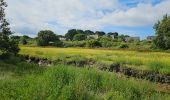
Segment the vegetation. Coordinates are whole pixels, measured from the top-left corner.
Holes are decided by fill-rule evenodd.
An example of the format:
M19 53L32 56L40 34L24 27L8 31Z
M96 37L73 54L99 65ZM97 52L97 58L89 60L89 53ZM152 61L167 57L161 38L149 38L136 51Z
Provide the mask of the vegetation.
M0 51L4 54L12 53L13 54L17 54L19 50L18 45L16 41L12 39L10 39L10 35L13 34L10 30L9 25L9 24L5 18L5 14L4 10L5 12L5 7L7 7L7 5L5 1L4 0L0 0Z
M166 15L165 15L161 21L157 21L159 22L155 24L154 28L156 32L157 37L156 38L154 42L156 46L157 47L161 49L167 49L165 50L170 49L170 16Z
M124 77L120 78L113 73L111 74L93 69L87 70L89 69L82 69L70 66L59 65L53 66L49 68L41 68L34 64L21 62L20 63L15 59L10 59L10 61L6 60L7 61L0 61L0 70L1 68L0 77L0 98L4 100L15 99L22 99L27 100L34 99L43 100L41 99L60 100L70 100L74 99L79 100L83 99L84 100L112 100L114 99L119 100L134 100L138 99L143 100L141 99L158 100L169 100L170 96L169 94L158 92L155 84L140 80L128 79ZM12 61L14 63L8 63Z
M84 34L76 34L73 39L75 41L79 41L86 40L86 35Z
M37 42L39 46L57 46L61 45L61 42L56 34L53 34L55 33L49 30L43 30L45 31L41 31L38 33Z
M120 50L107 50L93 49L67 48L49 48L31 47L21 47L21 51L20 54L33 56L38 57L47 58L51 60L66 59L68 58L69 60L72 58L73 58L73 60L76 55L79 58L83 57L81 58L91 59L99 63L108 64L118 63L124 65L125 65L132 68L142 70L147 70L157 72L164 74L170 74L170 54L168 53L162 52L158 52L140 51ZM75 58L77 60L79 59Z

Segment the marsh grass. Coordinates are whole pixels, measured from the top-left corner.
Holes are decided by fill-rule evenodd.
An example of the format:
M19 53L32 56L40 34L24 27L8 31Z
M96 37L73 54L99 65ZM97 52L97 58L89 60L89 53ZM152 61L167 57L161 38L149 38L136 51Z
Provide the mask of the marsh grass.
M170 95L166 94L163 94L155 91L155 85L146 81L139 80L137 81L133 79L122 78L118 78L114 73L110 74L111 73L104 72L94 69L79 68L71 66L59 65L45 69L47 70L39 71L38 75L35 71L34 74L29 74L23 73L24 77L16 80L15 78L5 79L0 81L0 98L4 100L12 99L25 100L48 100L46 99L53 100L115 100L113 99L120 100L141 100L145 99L154 100L165 100L170 98ZM24 65L27 71L27 69L28 65ZM40 70L42 69L38 69L36 70Z
M70 56L74 58L75 60L80 58L81 59L93 59L97 61L98 62L108 62L119 63L123 65L129 65L142 70L149 70L157 72L164 74L170 74L170 53L160 52L151 52L147 51L143 52L126 50L109 50L91 49L72 48L53 48L47 47L49 48L33 47L21 47L21 51L20 54L35 56L47 58L54 61L58 59L65 59L65 57ZM140 68L139 66L146 66ZM78 56L77 58L74 56ZM73 58L68 58L71 59Z

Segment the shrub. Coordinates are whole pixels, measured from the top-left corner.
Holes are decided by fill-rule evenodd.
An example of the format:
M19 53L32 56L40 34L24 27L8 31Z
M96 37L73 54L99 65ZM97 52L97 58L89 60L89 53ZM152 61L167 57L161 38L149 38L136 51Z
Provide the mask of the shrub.
M102 47L111 47L112 45L112 39L108 37L101 37L99 40L100 44L101 42Z
M53 34L55 33L49 30L42 30L44 31L40 31L38 34L37 40L37 44L40 46L56 46L54 45L60 43L60 41L57 35L55 34Z
M73 40L80 41L85 40L86 39L86 35L84 34L76 34L73 39Z
M99 43L97 40L89 40L88 42L87 40L86 46L91 48L96 47L101 47L100 41Z
M118 47L121 48L128 48L130 47L126 44L122 44Z

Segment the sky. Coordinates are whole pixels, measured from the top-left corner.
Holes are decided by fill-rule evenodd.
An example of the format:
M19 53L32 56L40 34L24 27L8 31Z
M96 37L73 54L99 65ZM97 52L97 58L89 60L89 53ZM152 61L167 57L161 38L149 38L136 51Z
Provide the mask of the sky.
M63 35L70 29L77 29L97 31L112 32L117 32L121 34L126 34L132 36L140 36L142 39L155 34L153 26L157 21L162 19L163 15L170 14L170 0L6 0L8 6L6 10L6 16L10 24L11 30L15 32L16 35L28 35L34 38L40 30L51 30L58 34Z

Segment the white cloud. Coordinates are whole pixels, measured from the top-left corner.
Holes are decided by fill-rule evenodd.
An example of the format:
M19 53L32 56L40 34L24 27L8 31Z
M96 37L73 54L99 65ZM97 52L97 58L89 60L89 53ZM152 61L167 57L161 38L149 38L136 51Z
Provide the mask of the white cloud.
M7 17L10 21L12 29L17 32L37 32L42 29L51 29L56 32L62 34L68 30L66 29L75 28L87 29L96 30L101 30L106 27L109 26L143 26L152 25L166 13L170 13L170 0L165 0L159 4L155 5L153 5L150 3L139 3L136 7L132 8L129 8L125 5L119 2L119 0L7 0L8 5L9 5L7 9ZM136 0L133 1L136 2ZM23 30L26 29L26 31Z

